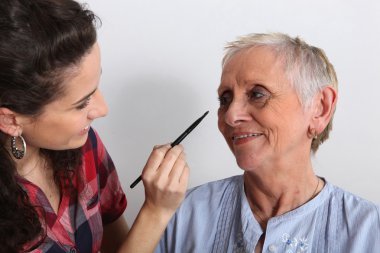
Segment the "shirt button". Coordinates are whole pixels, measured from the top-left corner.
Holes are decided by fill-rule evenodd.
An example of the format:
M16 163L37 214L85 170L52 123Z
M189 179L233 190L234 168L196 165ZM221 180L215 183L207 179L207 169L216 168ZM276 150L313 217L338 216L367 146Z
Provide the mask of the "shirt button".
M276 252L277 248L276 246L272 244L273 245L269 245L268 250L271 252Z
M74 247L70 249L70 253L77 253L76 247L75 249Z

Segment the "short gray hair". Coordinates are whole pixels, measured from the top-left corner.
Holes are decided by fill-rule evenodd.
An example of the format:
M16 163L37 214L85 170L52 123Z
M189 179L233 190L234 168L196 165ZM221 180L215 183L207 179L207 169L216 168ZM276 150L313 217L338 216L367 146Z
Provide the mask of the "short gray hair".
M266 47L270 49L283 61L284 71L297 93L302 105L306 108L311 105L312 99L317 92L321 91L324 87L329 85L338 91L338 83L335 71L333 66L329 61L326 55L322 49L312 46L308 44L298 37L293 38L286 34L280 33L261 33L257 34L250 34L239 37L234 41L227 43L225 50L225 54L222 61L223 68L227 62L237 53L243 50L255 47ZM329 123L322 133L320 133L316 139L313 139L311 148L314 153L323 141L327 140L332 127L333 116Z

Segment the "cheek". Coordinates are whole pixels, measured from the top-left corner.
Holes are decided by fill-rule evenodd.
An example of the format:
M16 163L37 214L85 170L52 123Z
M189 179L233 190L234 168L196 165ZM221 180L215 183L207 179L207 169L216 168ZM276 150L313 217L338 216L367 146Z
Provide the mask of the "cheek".
M218 111L218 128L220 132L224 135L224 133L226 126L224 119L224 114L221 110L220 108Z
M222 134L231 150L232 150L232 142L231 138L228 137L228 126L225 122L224 119L224 115L223 113L219 111L218 114L218 128L221 134Z

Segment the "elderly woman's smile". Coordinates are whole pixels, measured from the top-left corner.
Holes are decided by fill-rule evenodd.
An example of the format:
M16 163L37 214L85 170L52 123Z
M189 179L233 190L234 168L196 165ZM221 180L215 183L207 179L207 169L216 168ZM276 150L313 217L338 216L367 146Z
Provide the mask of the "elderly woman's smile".
M248 141L251 141L253 137L256 137L262 135L261 133L246 133L248 134L240 133L236 133L233 137L232 135L232 139L235 145L238 145L244 143Z

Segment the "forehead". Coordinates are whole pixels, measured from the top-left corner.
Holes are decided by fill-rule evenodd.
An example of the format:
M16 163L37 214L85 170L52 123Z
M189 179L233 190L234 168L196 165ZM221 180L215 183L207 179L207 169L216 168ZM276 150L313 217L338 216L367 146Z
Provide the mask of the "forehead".
M61 94L53 101L49 104L49 108L55 106L59 108L70 108L73 104L92 92L98 86L100 78L101 71L100 56L100 49L96 43L82 58L79 63L68 68L62 73Z
M287 80L283 63L282 58L276 55L270 47L260 46L241 50L231 57L229 61L224 65L221 78L221 86L234 84L245 85L248 83L265 83L270 81L272 82L276 81L282 83Z
M77 65L73 66L63 83L67 93L71 93L80 96L82 92L87 92L90 88L90 90L94 88L98 83L101 71L100 56L100 50L97 42L90 50L90 51L83 56L81 60Z

